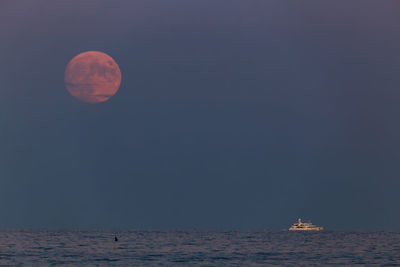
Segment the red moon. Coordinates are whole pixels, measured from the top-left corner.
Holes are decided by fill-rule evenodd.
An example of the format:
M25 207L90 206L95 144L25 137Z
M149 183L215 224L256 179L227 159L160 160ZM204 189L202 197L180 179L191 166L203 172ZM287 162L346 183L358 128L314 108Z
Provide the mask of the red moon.
M104 53L96 51L88 51L79 54L70 60L66 68L64 78L66 88L71 95L81 101L89 103L99 103L104 102L111 98L118 90L121 83L121 73L118 65L112 57Z

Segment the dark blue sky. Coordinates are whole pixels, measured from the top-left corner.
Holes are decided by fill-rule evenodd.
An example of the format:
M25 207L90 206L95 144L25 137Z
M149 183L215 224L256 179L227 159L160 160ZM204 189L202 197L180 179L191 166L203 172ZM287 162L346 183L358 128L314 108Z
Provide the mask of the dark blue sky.
M193 228L212 229L239 228L243 229L286 228L300 216L331 229L400 230L399 195L400 181L400 5L395 1L264 1L189 1L185 0L153 1L10 1L0 1L0 227L104 228L159 229ZM66 65L76 54L89 50L103 51L113 57L122 69L122 84L117 94L107 102L95 105L80 102L69 95L64 86L63 76Z

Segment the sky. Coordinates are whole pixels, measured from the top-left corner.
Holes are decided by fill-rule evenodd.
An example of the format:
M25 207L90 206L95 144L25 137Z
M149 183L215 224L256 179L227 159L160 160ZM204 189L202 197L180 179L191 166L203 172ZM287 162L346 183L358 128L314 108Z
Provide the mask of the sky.
M104 0L54 1L2 0L0 7L0 228L145 229L286 229L300 217L332 230L400 230L400 164L400 6L398 1L351 0L347 1L293 0L213 1L162 0L108 1ZM85 51L101 51L113 57L121 69L122 81L119 91L108 101L97 105L80 102L69 94L64 85L64 70L74 56Z

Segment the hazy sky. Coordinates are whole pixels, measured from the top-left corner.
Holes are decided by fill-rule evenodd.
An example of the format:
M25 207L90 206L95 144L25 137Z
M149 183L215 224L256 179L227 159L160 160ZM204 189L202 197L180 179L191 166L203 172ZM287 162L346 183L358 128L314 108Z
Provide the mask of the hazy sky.
M163 0L107 1L27 1L2 0L0 7L0 227L20 227L166 229L187 228L216 229L285 229L300 216L329 229L400 230L400 4L396 1L319 1L267 1ZM64 85L64 72L68 61L78 53L90 50L102 51L113 57L122 71L122 83L118 93L107 102L100 104L82 103L70 96Z

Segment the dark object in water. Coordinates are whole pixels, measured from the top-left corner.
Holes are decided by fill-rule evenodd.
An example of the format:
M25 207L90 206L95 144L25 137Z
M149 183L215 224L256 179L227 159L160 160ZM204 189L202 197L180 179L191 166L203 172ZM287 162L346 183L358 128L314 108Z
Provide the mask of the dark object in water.
M116 243L118 240L117 236L116 235L114 239Z

